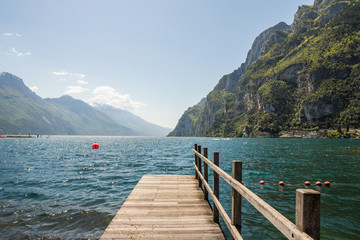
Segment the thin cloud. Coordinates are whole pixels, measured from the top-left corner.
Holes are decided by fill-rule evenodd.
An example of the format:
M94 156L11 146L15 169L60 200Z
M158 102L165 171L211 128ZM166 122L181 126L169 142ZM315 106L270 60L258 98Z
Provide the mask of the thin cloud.
M22 56L30 56L31 54L31 52L23 52L19 51L18 51L15 47L11 48L11 53L7 55L13 55L21 57Z
M84 74L74 73L70 73L70 75L75 77L78 78L82 79L86 77L86 75Z
M99 86L101 87L96 87L91 93L95 96L89 100L90 104L91 102L104 103L113 106L113 107L135 112L139 110L141 107L146 106L146 104L141 102L132 100L130 96L126 94L121 94L117 92L114 88L107 86Z
M54 71L54 72L51 73L58 76L63 76L68 74L68 72L64 70L60 70L59 72Z
M3 33L2 36L15 36L20 37L23 36L17 33Z
M87 76L85 74L77 73L71 73L65 70L61 70L59 71L53 71L52 74L56 76L60 77L59 82L67 82L67 81L75 83L75 80L77 84L84 85L88 84L88 82L83 79Z
M66 94L70 95L73 94L79 94L89 91L89 89L88 88L84 88L81 86L67 86L67 90L63 93Z
M76 82L81 85L85 85L89 83L88 82L84 80L80 79Z
M32 86L34 87L28 87L32 90L31 91L35 92L39 89L38 88L37 86Z

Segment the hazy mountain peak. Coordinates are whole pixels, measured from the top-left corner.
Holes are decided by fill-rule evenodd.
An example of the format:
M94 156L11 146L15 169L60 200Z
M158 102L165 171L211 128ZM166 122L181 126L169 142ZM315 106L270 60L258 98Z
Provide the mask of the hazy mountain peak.
M6 72L1 72L0 75L0 88L10 88L15 91L23 95L24 96L31 98L38 101L42 99L41 98L28 88L24 83L22 79L10 73Z
M0 76L0 134L58 134L81 135L107 135L130 136L165 136L171 129L164 128L147 122L139 117L127 111L115 108L106 104L92 103L91 105L81 100L75 99L69 95L65 95L58 98L49 98L43 99L30 90L24 83L22 79L10 73L2 72Z
M102 112L110 116L115 120L125 126L131 129L136 133L140 135L149 136L165 136L173 129L166 128L149 122L139 117L128 111L117 108L107 104L102 104L96 103L92 105L92 106Z

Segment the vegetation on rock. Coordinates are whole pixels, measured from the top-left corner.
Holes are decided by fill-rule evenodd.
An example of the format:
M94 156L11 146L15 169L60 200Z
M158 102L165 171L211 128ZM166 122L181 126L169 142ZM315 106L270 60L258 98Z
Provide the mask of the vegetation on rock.
M359 128L360 124L360 1L316 0L314 6L301 6L295 16L291 31L283 30L277 30L267 39L260 57L246 68L246 72L237 79L236 89L231 90L218 87L208 94L205 106L197 111L196 118L192 118L192 128L197 130L192 132L192 136L222 136L226 137L259 136L277 136L283 131L288 129L331 128ZM327 135L333 137L342 136L339 132L332 132ZM185 114L191 111L191 107Z

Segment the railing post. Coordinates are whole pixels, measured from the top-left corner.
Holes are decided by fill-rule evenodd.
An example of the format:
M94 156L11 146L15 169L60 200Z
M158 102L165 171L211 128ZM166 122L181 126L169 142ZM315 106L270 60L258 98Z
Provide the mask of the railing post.
M320 192L310 189L296 189L296 225L298 228L306 233L315 240L319 240L320 238Z
M206 162L204 160L204 178L207 183L208 183L208 166ZM204 186L204 200L208 201L208 192L206 188ZM203 152L204 152L203 154L205 158L208 158L208 148L203 148Z
M239 194L233 187L232 192L232 224L236 227L239 232L240 234L241 232L241 216L242 200L240 192ZM241 183L242 181L242 161L233 161L232 170L232 177L236 180Z
M197 156L195 152L194 156L195 154L195 161L194 159L195 162L196 167L198 165L197 162ZM194 150L198 151L197 150L197 144L194 144ZM195 178L198 179L197 173L195 168Z
M214 170L213 172L213 189L214 195L215 195L218 200L219 198L219 176ZM214 203L213 206L213 219L215 223L219 223L219 211L215 205ZM214 152L213 155L213 161L216 166L219 166L219 152Z
M201 175L202 169L202 163L201 165L202 160L199 156L198 159L198 169ZM200 178L201 177L198 177L199 187L202 188L202 182ZM201 145L198 145L197 151L201 154Z

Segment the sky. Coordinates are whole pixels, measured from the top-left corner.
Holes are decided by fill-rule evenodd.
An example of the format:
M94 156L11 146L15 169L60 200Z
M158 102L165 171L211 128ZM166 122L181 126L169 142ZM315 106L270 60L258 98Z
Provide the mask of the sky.
M65 95L88 102L105 103L131 112L150 122L166 127L174 128L182 114L190 107L196 104L212 90L223 75L231 73L243 63L254 39L263 31L283 21L290 25L299 6L313 4L313 0L181 0L63 0L59 1L39 0L1 0L0 5L2 12L0 16L0 72L9 72L23 79L25 84L43 98L55 98Z

